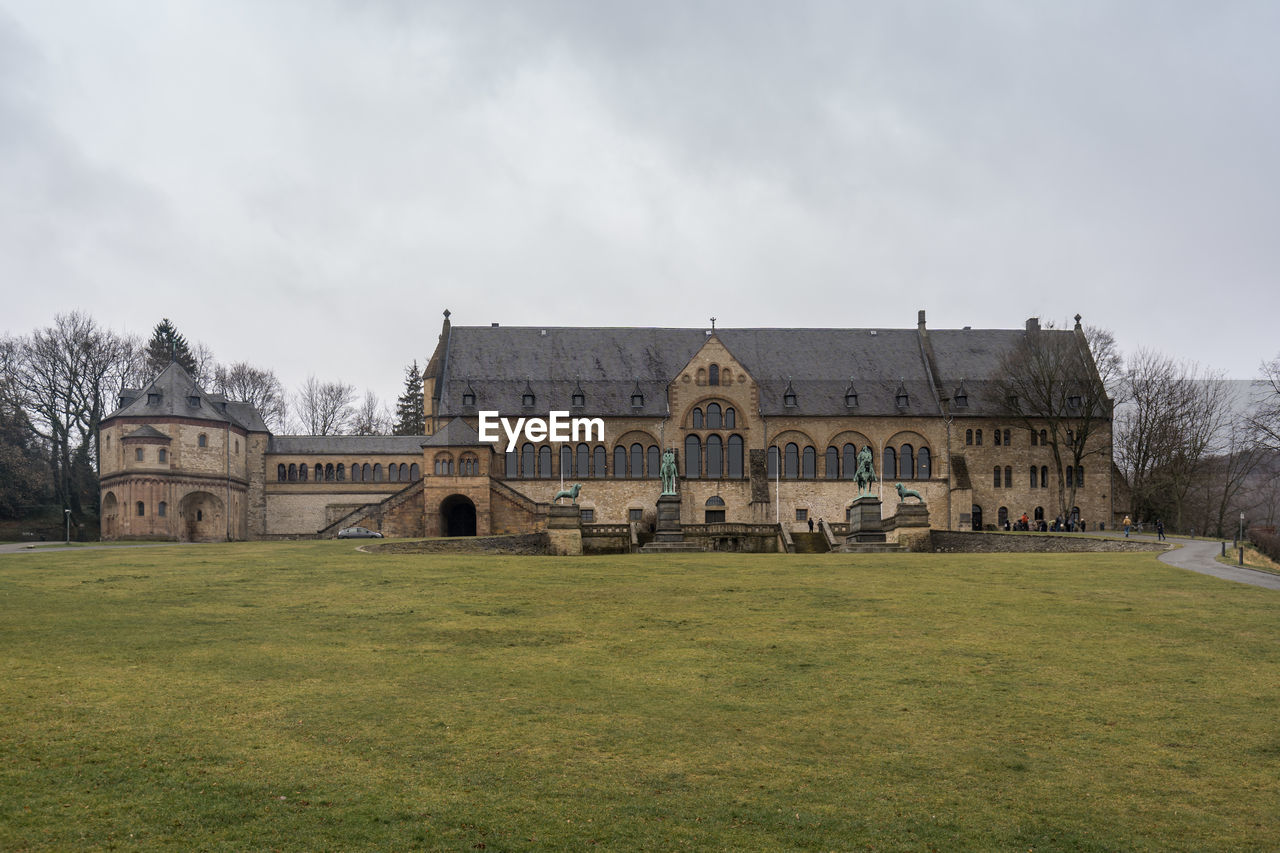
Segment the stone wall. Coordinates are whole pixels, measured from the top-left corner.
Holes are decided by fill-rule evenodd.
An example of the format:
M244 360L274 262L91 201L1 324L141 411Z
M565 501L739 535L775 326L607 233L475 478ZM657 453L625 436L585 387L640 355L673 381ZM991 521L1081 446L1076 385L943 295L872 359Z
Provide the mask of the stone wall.
M1161 543L1121 539L1113 539L1074 534L979 533L975 532L943 531L934 529L931 533L933 551L941 553L1057 553L1100 552L1162 552L1169 549Z

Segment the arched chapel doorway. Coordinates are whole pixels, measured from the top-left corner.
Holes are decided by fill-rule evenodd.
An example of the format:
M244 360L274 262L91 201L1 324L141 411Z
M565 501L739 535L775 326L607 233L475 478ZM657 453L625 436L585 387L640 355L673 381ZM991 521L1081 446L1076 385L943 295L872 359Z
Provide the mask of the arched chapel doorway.
M474 503L464 495L455 494L446 498L440 505L441 521L441 529L444 536L476 536L476 509Z
M201 491L186 494L182 499L179 506L179 512L181 521L179 537L182 541L199 542L225 541L228 535L223 515L223 501L213 494Z
M113 492L107 492L102 501L101 516L101 539L106 540L113 540L119 537L119 501Z

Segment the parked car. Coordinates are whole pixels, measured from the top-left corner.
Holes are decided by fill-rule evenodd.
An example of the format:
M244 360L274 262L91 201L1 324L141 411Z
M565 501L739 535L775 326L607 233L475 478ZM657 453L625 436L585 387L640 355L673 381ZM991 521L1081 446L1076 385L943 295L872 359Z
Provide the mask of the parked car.
M383 538L383 534L379 532L370 530L366 528L357 526L343 529L338 532L337 538L341 539L358 538Z

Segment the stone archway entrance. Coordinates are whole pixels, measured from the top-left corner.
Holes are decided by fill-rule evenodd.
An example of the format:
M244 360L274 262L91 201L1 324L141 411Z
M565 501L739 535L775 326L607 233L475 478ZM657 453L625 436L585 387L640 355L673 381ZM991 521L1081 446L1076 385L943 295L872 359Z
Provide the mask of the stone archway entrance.
M119 501L113 492L107 492L102 501L101 514L101 528L100 535L103 540L113 540L118 538L120 521L119 508Z
M477 522L475 505L470 499L463 495L455 494L446 498L440 505L441 523L441 530L444 536L475 536Z
M971 506L971 528L975 531L982 531L983 527L983 516L981 506L975 504Z
M227 536L224 514L223 501L213 494L201 491L186 494L182 499L179 506L180 527L178 533L179 539L183 541L200 542L225 541Z

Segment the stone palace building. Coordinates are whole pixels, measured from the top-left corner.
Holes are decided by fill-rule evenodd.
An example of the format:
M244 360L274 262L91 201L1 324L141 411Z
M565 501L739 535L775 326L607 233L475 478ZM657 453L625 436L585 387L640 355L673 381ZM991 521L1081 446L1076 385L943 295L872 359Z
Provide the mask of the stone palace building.
M579 483L583 522L652 526L660 489L659 466L663 449L677 451L682 520L685 524L780 524L801 532L811 519L843 522L857 491L852 479L858 450L872 448L886 508L896 504L895 483L920 492L935 528L967 530L1056 516L1059 477L1075 478L1077 504L1068 510L1093 528L1111 522L1119 506L1113 495L1110 422L1096 434L1092 463L1059 474L1042 433L1013 417L990 393L1010 352L1028 335L1073 336L1083 353L1089 352L1078 318L1074 330L1041 329L1034 319L1018 330L927 329L923 310L914 329L718 329L453 326L446 311L438 343L424 372L425 436L288 436L271 434L254 407L203 391L184 369L173 363L145 388L123 390L118 408L101 423L102 538L152 538L200 541L329 536L357 523L394 536L480 535L537 531L545 527L548 506L564 484ZM522 434L513 448L500 427L497 443L480 441L481 412L497 412L511 423L557 411L602 422L604 432L561 443Z

